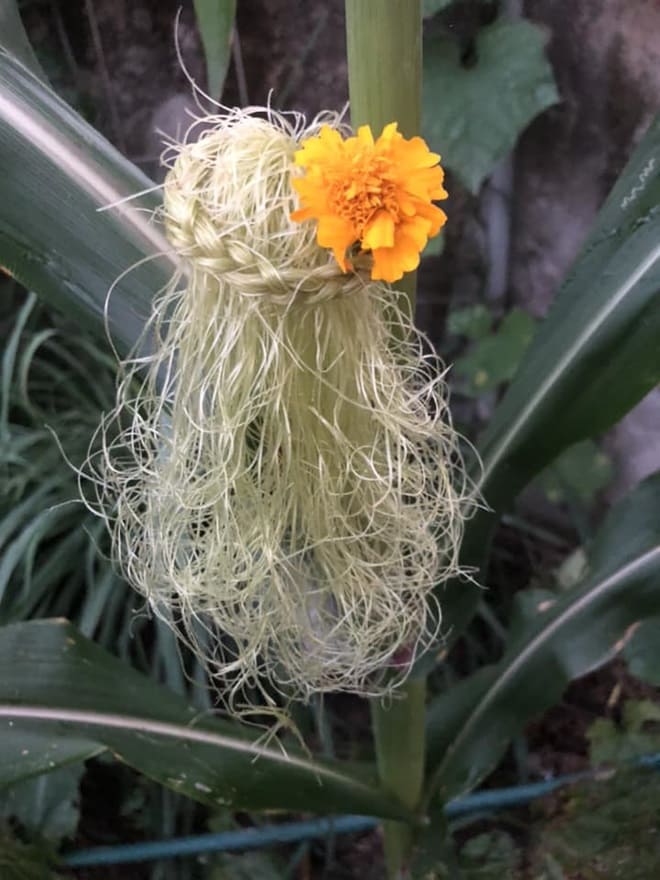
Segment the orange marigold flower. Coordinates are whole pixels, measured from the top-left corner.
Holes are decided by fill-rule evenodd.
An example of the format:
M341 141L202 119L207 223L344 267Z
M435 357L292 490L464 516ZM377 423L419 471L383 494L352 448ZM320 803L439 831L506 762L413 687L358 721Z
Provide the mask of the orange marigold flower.
M375 141L369 126L360 126L356 135L343 140L338 131L324 124L317 136L305 140L295 155L296 164L305 168L305 176L291 181L301 200L301 208L290 215L294 221L318 220L317 241L320 246L332 249L338 263L345 273L352 267L346 252L356 244L373 255L372 279L393 282L418 266L421 252L429 239L437 234L446 221L446 214L432 201L448 198L443 185L444 173L439 164L440 155L430 152L422 137L406 139L397 131L397 122L385 126L380 136Z

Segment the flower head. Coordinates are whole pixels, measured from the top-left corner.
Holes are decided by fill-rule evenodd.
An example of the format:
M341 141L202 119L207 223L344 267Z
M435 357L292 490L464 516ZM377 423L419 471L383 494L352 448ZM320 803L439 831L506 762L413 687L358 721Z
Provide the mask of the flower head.
M399 280L404 274L417 268L420 254L429 239L437 234L446 221L446 214L431 202L448 198L443 185L444 173L439 164L440 155L430 152L423 138L404 139L394 122L385 126L380 136L375 141L369 126L359 127L357 135L343 140L338 131L324 124L317 136L305 140L295 155L296 164L306 169L305 176L291 181L301 200L302 207L291 214L293 221L318 220L317 241L321 247L331 248L344 273L352 268L346 252L356 244L373 255L371 279L392 282Z

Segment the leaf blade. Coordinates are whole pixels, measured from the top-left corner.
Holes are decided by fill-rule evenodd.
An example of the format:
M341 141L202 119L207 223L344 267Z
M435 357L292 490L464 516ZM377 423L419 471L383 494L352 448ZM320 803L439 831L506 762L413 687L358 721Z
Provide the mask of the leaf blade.
M0 718L12 720L16 731L24 723L42 722L61 737L65 731L111 749L119 758L157 781L204 803L238 806L254 809L278 808L343 813L346 809L393 818L410 818L409 812L376 786L373 768L310 759L306 754L260 743L236 723L220 720L199 722L198 713L184 699L147 679L85 638L66 622L37 621L7 626L0 630L0 664L7 672L0 684Z
M141 333L153 295L169 281L178 264L157 223L151 219L159 203L153 184L48 88L5 51L0 51L0 163L4 169L0 179L0 262L26 286L98 333L106 320L106 297L113 290L107 309L107 324L120 349L131 349ZM139 199L130 198L137 193L144 193Z
M454 724L455 735L448 744L434 728L440 727L445 710L453 707L451 694L440 698L433 708L430 763L436 765L433 784L444 798L456 796L477 784L499 760L510 739L524 724L528 718L553 704L569 681L601 665L621 650L631 626L643 617L660 612L660 592L657 588L660 573L660 474L651 477L612 511L600 531L592 550L590 572L581 584L564 595L548 610L539 611L539 617L525 631L515 635L501 662L473 686L463 682L463 691L470 694L472 702L464 716Z

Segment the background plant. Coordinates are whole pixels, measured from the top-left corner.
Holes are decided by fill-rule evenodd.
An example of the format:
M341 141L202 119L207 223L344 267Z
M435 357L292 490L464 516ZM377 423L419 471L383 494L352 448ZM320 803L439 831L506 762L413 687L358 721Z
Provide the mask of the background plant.
M453 659L438 670L435 657L423 658L409 693L413 696L412 722L419 723L423 679L429 671L434 696L428 707L425 777L415 780L410 763L399 761L412 791L391 792L378 785L372 762L359 766L263 746L256 764L257 737L233 724L200 719L176 690L177 661L171 647L164 653L172 678L166 691L60 622L10 623L0 631L0 659L7 672L0 687L0 713L15 723L2 734L1 784L8 786L110 749L121 761L209 808L369 813L385 819L410 819L419 808L433 816L436 838L444 801L478 786L531 718L558 699L569 680L604 663L620 650L639 658L642 627L632 636L631 624L658 614L658 479L653 477L616 508L598 532L584 531L583 572L565 581L563 590L523 591L511 610L463 581L444 590L441 600L450 629L442 654ZM500 322L495 335L480 336L454 312L453 329L472 344L460 362L458 378L467 397L481 388L498 393L510 381L478 445L485 465L479 484L492 510L473 519L464 548L465 562L483 568L496 521L533 479L581 443L611 426L659 381L660 367L657 345L660 247L658 221L660 123L648 130L599 216L591 236L558 295L550 316L537 326L516 312ZM0 59L0 157L8 172L0 182L0 259L15 277L77 322L98 328L107 290L127 267L168 247L135 210L97 213L96 208L150 186L148 182L14 59L17 46L28 64L34 61L13 18ZM67 493L55 483L38 511L48 466L59 454L40 423L45 413L63 421L54 429L75 447L96 400L102 404L105 383L96 380L80 402L80 361L97 377L107 360L95 343L57 345L49 329L30 324L34 302L29 298L19 317L31 333L20 342L17 328L5 347L3 397L11 441L7 459L13 468L25 432L40 454L40 468L13 476L2 523L16 521L12 555L5 552L2 565L13 572L5 622L33 613L62 613L43 584L72 580L66 615L89 628L105 607L98 579L115 577L96 559L84 578L69 553L86 553L93 538L78 530L61 559L61 576L51 558L60 546L60 530L75 534L62 509L47 510ZM147 261L119 281L112 298L109 318L114 340L128 348L170 268L166 259ZM471 153L457 148L454 169L474 188L532 115L555 99L537 39L525 31L533 60L522 81L540 83L540 98L470 170L461 169L460 158ZM479 50L463 87L472 95L495 77L488 65L483 83L474 82L480 63L501 63L518 53L503 50L513 31L494 20L475 42ZM421 771L421 735L404 739L392 713L381 712L379 746L392 735L391 749L407 746ZM49 369L38 362L45 351L62 376L58 396L48 387L44 400L26 386ZM457 50L440 34L437 47L438 78ZM500 838L496 848L501 864L515 862L515 849ZM381 50L387 37L370 23L367 37ZM406 36L393 4L391 25L399 43ZM354 40L360 36L359 2L353 2ZM399 852L390 859L406 858L407 835L399 835ZM511 359L492 355L500 336ZM117 583L106 587L107 596L127 595ZM421 838L419 849L435 861L427 840ZM479 842L460 858L478 859ZM151 209L156 197L147 195L137 204ZM385 783L399 787L385 767ZM26 521L15 513L24 500ZM488 651L479 645L486 626ZM123 656L137 663L134 649Z

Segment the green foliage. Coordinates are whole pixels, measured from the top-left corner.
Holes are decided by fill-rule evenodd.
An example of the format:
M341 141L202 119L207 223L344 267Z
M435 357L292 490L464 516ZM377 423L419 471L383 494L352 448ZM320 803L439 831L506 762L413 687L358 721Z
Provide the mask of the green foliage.
M74 836L79 820L79 786L84 770L82 763L60 767L54 771L19 782L2 791L2 799L0 803L0 820L12 820L19 823L22 829L58 844L63 838Z
M0 470L3 486L0 502L0 620L7 621L43 615L74 614L87 634L97 633L111 594L128 605L128 589L98 552L104 541L97 521L77 499L77 477L70 463L78 465L84 460L101 412L112 404L114 388L114 368L112 358L89 339L61 321L50 326L43 309L38 308L34 295L29 296L19 311L15 325L7 337L0 372Z
M263 852L249 852L242 855L221 855L214 858L209 871L208 880L256 880L284 880L285 874L276 864L273 858Z
M231 48L233 28L236 9L236 0L194 0L194 5L205 54L207 72L208 92L211 98L218 101L221 97L231 55Z
M5 670L0 681L0 716L12 720L14 734L38 725L44 733L48 724L63 725L73 734L110 749L117 758L161 784L209 806L260 809L274 808L326 812L348 811L399 819L412 817L410 812L377 786L371 767L314 759L294 748L283 749L275 740L270 746L260 741L260 732L250 733L244 725L222 720L199 719L199 712L178 695L154 683L79 634L71 625L61 622L41 621L9 625L0 629L0 666Z
M485 320L477 306L469 311L469 319L463 326L464 333L476 340L466 354L457 359L454 365L454 372L462 381L458 383L458 390L464 395L477 396L495 389L502 384L511 380L515 374L520 362L534 335L535 321L529 314L520 309L513 309L505 317L495 332L475 337ZM456 328L456 317L452 325ZM464 316L459 316L458 322L461 327L460 319Z
M26 65L33 73L45 82L47 80L34 51L23 26L16 0L3 0L0 4L0 47L9 49L19 61Z
M660 347L656 344L660 331L660 215L656 209L660 196L660 116L650 126L600 212L589 237L564 282L547 318L542 322L509 387L495 411L479 445L483 467L474 477L492 512L480 511L467 526L463 546L463 563L479 568L485 561L496 517L492 513L504 510L535 475L548 466L567 448L612 426L660 381ZM446 618L452 621L450 640L457 639L470 621L482 594L464 582L445 588L441 597Z
M77 330L83 322L100 329L110 287L108 323L121 352L136 344L152 298L172 272L173 261L153 258L169 248L156 225L121 200L152 185L8 53L0 55L0 261L38 295L66 310L76 332L33 324L34 301L29 298L3 351L0 437L7 491L0 510L0 609L4 622L42 613L76 615L81 628L130 658L132 607L123 586L92 552L99 535L81 529L81 510L60 506L69 489L47 421L74 459L112 393L109 363ZM178 693L186 688L169 629L151 628L145 663L170 681L171 689L161 688L63 622L13 624L0 629L0 714L8 721L0 739L0 786L10 792L6 814L25 822L37 791L65 806L48 832L72 827L78 769L70 765L107 750L151 779L210 807L366 813L411 821L412 813L376 784L374 767L317 759L276 740L266 744L237 723L204 718ZM660 380L660 244L660 119L651 126L600 214L590 237L534 339L530 317L513 311L491 335L490 316L478 307L451 315L450 331L473 344L456 370L471 394L511 382L482 441L483 473L475 478L491 510L475 516L466 533L465 563L482 564L497 516L535 476L549 466L586 503L604 483L607 469L591 444L575 446L613 424ZM530 718L559 699L566 683L620 652L637 621L660 613L660 477L651 478L613 511L588 549L587 572L566 578L563 591L547 595L528 590L521 596L500 658L444 691L429 707L426 807L438 813L445 798L477 786ZM440 140L447 162L474 191L533 116L557 99L538 30L528 23L499 22L476 33L474 66L461 63L457 44L435 36L429 46L426 106L431 141ZM648 835L648 814L657 809L657 792L635 799L635 825L624 836L626 794L600 786L574 799L568 825L549 827L535 855L538 877L591 860L596 867L629 864L635 850L650 853L643 877L655 876L658 856ZM621 726L604 721L591 729L592 753L604 761L656 747L658 709L643 702L625 710ZM466 876L485 878L515 870L517 855L509 837L493 834L468 841L459 855ZM463 582L448 587L440 597L450 641L463 633L483 593ZM215 864L220 877L269 871L262 859L244 857ZM150 213L158 203L154 194L136 201ZM44 782L18 783L51 770Z
M589 880L648 880L658 876L660 869L660 843L657 832L657 817L660 810L660 777L657 773L630 770L615 775L608 780L583 783L568 790L560 802L560 809L553 818L542 824L530 859L534 877L543 880L559 878L585 877Z
M66 104L31 75L11 54L0 49L0 155L3 172L0 176L0 263L28 288L54 306L64 310L70 320L102 336L105 323L116 346L123 352L134 346L150 311L151 297L170 279L174 266L169 243L149 217L158 204L155 185ZM67 212L67 222L63 222L63 209Z
M480 834L470 838L460 850L460 863L465 880L500 880L504 877L510 877L520 866L520 855L511 837L507 833L499 831Z
M56 873L53 867L53 858L51 853L41 846L33 844L25 844L0 828L0 877L4 880L62 880L63 875Z
M453 0L423 0L423 17L428 18L447 8L452 4Z
M627 662L629 670L633 675L645 682L656 687L660 686L660 641L658 637L660 630L660 617L651 617L646 620L641 621L624 645L623 655Z
M424 47L424 85L423 130L431 146L442 154L444 162L472 192L476 192L498 162L513 148L520 133L540 113L557 102L558 97L551 69L544 55L544 36L538 28L526 21L514 22L498 21L477 31L475 39L475 63L468 65L462 61L462 48L453 37L434 34L429 37Z
M612 510L599 531L590 553L588 575L578 584L561 594L554 603L540 603L528 626L513 631L501 662L466 679L430 704L428 725L429 745L428 765L431 771L430 791L440 790L443 800L473 788L498 762L509 740L523 728L525 721L557 702L569 681L608 661L622 646L618 640L634 621L660 611L660 592L656 589L660 566L660 474L649 479ZM466 708L463 715L454 708L457 701ZM444 723L447 718L453 719L451 727Z
M449 335L458 336L463 336L471 340L475 340L483 338L491 331L493 323L493 316L491 310L482 304L456 309L452 309L449 314L447 322L447 331Z
M593 764L598 765L607 763L618 764L660 751L660 704L649 700L630 700L624 703L621 723L617 724L609 718L599 718L590 727L587 734L590 745L590 759Z
M613 477L613 467L611 459L591 440L584 440L568 449L557 458L550 467L540 475L539 482L551 502L556 503L576 501L585 504L590 503L599 491L608 486Z

